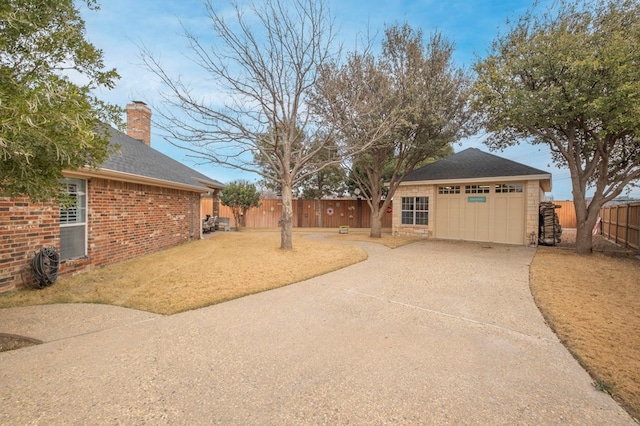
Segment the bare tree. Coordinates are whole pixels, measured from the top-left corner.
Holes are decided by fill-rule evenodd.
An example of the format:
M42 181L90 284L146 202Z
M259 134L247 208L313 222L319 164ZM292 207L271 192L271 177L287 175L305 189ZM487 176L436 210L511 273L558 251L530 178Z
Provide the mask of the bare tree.
M299 178L292 189L294 197L309 199L320 199L325 196L341 196L347 189L346 181L347 177L341 165L341 151L335 141L330 142L322 138L320 142L324 145L323 149L317 152L315 157L309 160L304 168L300 172L303 178ZM269 160L258 153L253 160L261 169L264 176L271 176L262 180L259 184L264 188L280 192L279 180L276 172L271 170ZM313 145L314 141L307 141L305 136L301 135L297 142ZM326 167L318 168L322 165Z
M426 160L447 152L449 145L467 134L470 115L467 105L467 94L470 82L467 76L452 65L453 45L436 32L425 46L421 31L414 30L405 24L386 28L381 54L378 59L368 52L351 54L346 64L326 69L320 82L318 91L324 98L324 116L338 127L347 146L355 147L364 145L368 147L344 163L350 170L350 177L366 197L371 210L371 237L382 237L382 220L396 190L403 178ZM379 104L378 115L369 114L371 104Z
M333 21L323 0L270 0L246 6L234 3L232 16L221 12L213 1L207 0L205 5L217 43L211 46L205 46L195 34L185 29L192 61L216 84L223 100L205 99L178 77L170 76L149 51L143 51L145 65L158 76L167 90L164 96L164 107L157 112L161 119L159 124L170 142L189 151L189 156L205 162L212 162L254 173L277 181L282 193L281 249L291 250L293 218L292 189L297 181L340 160L331 155L327 161L316 162L318 153L335 140L332 129L323 129L310 110L307 97L316 83L318 70L334 56ZM257 155L269 165L266 169L253 160Z

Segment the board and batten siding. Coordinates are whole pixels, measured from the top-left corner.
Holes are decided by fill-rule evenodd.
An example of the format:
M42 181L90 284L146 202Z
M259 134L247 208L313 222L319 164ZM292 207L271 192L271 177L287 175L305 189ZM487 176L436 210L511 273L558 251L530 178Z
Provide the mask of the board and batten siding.
M443 239L490 242L525 245L531 241L533 233L537 238L538 228L538 213L539 203L544 195L538 180L526 181L494 182L465 182L430 184L414 184L400 185L393 198L400 201L402 197L415 197L424 196L429 197L429 225L401 225L401 212L394 212L393 233L399 235L418 235ZM495 192L496 184L508 184L510 183L522 184L522 192ZM460 187L460 193L439 194L438 186L451 185ZM489 188L487 192L465 193L465 185L481 185Z

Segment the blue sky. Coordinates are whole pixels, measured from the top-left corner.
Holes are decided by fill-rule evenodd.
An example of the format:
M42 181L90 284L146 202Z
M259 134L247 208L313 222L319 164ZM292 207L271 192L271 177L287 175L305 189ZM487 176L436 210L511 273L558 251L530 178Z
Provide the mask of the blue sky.
M100 11L83 11L89 40L104 52L106 65L117 69L122 78L114 90L95 92L100 98L123 107L132 100L143 100L152 106L160 102L158 95L160 85L152 74L140 66L140 46L144 44L162 63L164 68L173 76L180 75L195 87L206 78L186 58L186 41L182 36L182 24L204 37L209 33L208 23L201 0L160 1L156 0L101 0ZM411 26L422 29L426 36L436 29L456 44L455 60L459 66L470 68L477 55L484 56L491 42L505 25L507 19L522 15L534 0L460 0L456 1L430 0L329 0L331 11L336 17L337 34L348 51L353 44L357 33L380 30L387 24L408 22ZM556 200L572 200L569 171L554 168L547 147L523 144L495 154L553 174L552 195ZM184 152L164 141L159 133L152 130L152 147L177 159L211 177L225 183L238 179L257 180L256 176L215 165L196 165L184 157ZM454 146L455 151L473 147L488 151L480 134ZM229 1L219 0L220 10L229 7ZM640 198L640 190L636 189L633 194ZM548 4L550 0L542 0L541 4Z

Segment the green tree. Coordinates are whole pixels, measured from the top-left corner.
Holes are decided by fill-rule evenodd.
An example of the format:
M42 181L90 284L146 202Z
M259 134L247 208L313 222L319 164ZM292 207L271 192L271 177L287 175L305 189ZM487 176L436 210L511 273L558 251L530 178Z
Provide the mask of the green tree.
M346 192L347 188L346 180L347 178L344 169L338 165L333 165L327 167L308 176L300 182L299 189L300 197L304 199L321 199L325 197L340 197Z
M446 153L446 146L466 135L470 116L467 101L469 77L453 66L453 45L438 33L433 33L426 45L421 31L404 24L387 28L378 59L368 52L350 54L347 64L326 69L319 84L318 99L327 120L334 122L336 127L341 129L346 145L356 152L355 147L366 145L367 149L362 150L346 163L350 170L349 176L367 200L371 210L370 237L381 237L383 218L396 190L404 177L426 160ZM361 113L372 105L377 105L377 115Z
M640 11L640 4L633 0L579 1L560 0L555 7L538 14L533 9L515 23L506 34L495 40L487 57L477 61L474 105L482 123L490 135L486 142L494 150L524 142L533 144L549 145L555 164L568 168L571 174L573 199L577 218L577 253L586 254L592 251L592 231L602 205L618 196L626 186L637 184L640 177ZM587 206L587 190L593 190L593 197Z
M369 188L366 173L362 170L364 169L356 167L349 167L349 174L347 184L347 191L352 194L354 194L357 187L358 193L363 195L363 197L369 199L371 198L370 194L366 193L363 194L360 188ZM453 146L450 144L445 145L437 152L433 156L425 158L416 164L415 169L417 169L438 160L449 156L455 153ZM387 164L383 167L382 176L382 181L386 182L390 181L397 166L397 160L395 157L389 159ZM388 194L388 189L385 185L382 189L382 198L386 198ZM353 175L357 173L357 177Z
M101 51L85 40L84 22L72 0L6 0L0 3L0 195L17 197L25 195L36 201L56 199L61 195L58 181L64 170L99 165L109 156L109 140L105 123L121 124L120 109L102 102L90 94L91 90L98 86L112 89L119 77L115 70L105 69ZM98 9L95 0L86 0L87 8ZM76 85L72 79L85 81Z
M245 221L246 213L251 207L260 207L260 195L257 190L255 185L244 181L235 181L226 186L220 193L220 200L223 205L231 208L234 216L236 230L239 230L239 227L245 227Z

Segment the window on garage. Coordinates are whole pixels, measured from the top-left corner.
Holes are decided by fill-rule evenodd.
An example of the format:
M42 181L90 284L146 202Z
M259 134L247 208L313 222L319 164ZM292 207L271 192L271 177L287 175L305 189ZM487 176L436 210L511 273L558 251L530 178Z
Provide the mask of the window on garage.
M428 225L428 219L429 201L428 197L402 197L402 202L401 223L405 225Z
M441 194L460 194L460 186L458 185L456 186L439 186L438 189L438 193Z
M495 187L495 192L498 193L522 193L523 191L523 184L521 183L513 183L511 184L497 184Z
M71 204L66 208L60 208L60 260L67 260L75 258L86 256L86 230L87 226L86 215L87 204L86 191L86 180L80 179L62 179L61 183L71 200Z
M465 193L469 194L488 193L490 192L490 186L488 185L466 185L465 188Z

